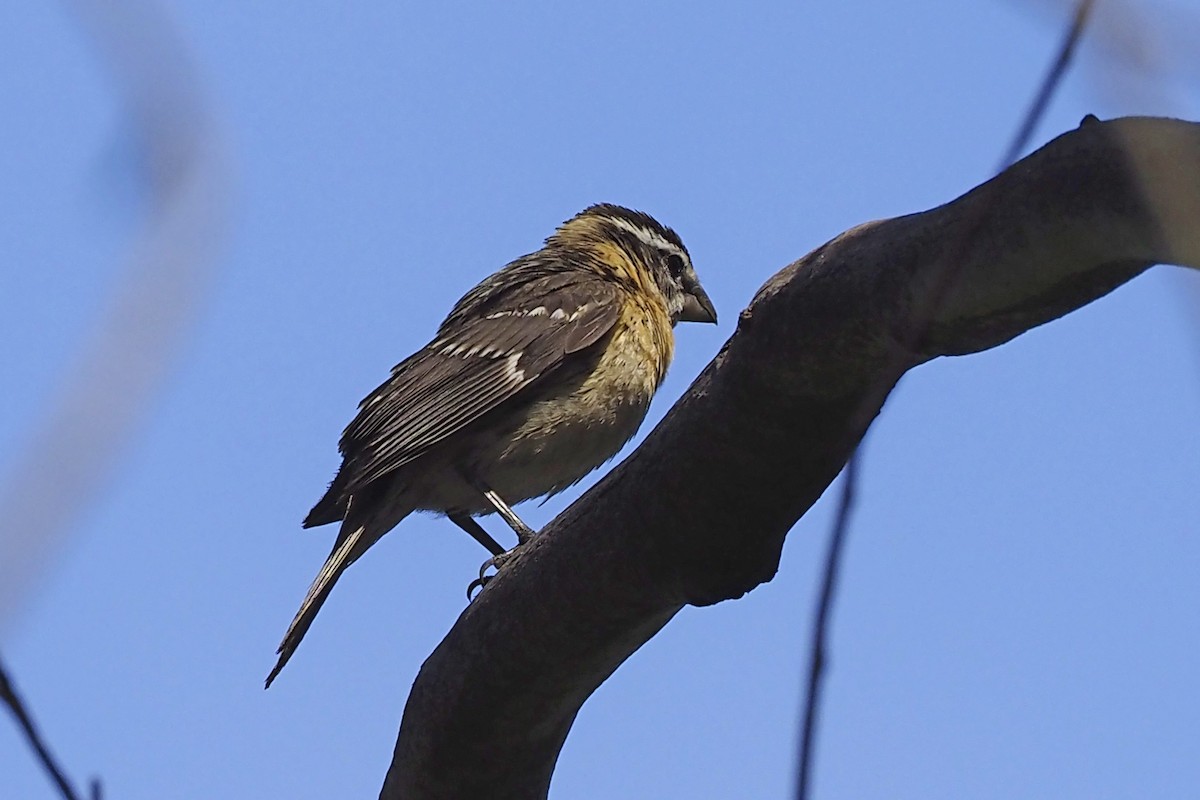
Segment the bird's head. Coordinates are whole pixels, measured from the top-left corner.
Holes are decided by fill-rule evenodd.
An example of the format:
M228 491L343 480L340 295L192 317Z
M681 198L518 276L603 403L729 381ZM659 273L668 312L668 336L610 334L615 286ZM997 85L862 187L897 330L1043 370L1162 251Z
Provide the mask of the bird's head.
M692 265L689 253L677 233L645 213L611 204L598 204L589 207L565 222L547 241L548 247L565 247L586 255L589 266L616 280L632 282L641 289L656 291L665 304L672 321L717 323L717 311L701 285Z

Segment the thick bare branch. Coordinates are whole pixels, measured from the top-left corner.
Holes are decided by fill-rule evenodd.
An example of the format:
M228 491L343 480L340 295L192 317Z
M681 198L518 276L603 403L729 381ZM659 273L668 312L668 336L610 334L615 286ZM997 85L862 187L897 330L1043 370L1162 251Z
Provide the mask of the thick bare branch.
M545 798L560 748L582 703L619 664L659 630L685 604L704 605L739 596L775 575L785 534L830 483L904 371L933 357L986 350L1092 301L1158 262L1200 266L1200 125L1172 120L1131 118L1104 123L1088 121L964 196L931 211L858 226L774 275L741 316L736 333L641 447L615 471L564 512L469 606L421 669L407 704L382 798Z

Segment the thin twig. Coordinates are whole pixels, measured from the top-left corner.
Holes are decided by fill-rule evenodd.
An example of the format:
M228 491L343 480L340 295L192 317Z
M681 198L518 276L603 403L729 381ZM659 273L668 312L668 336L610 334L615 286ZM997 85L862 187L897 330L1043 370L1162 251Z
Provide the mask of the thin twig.
M827 634L842 553L847 535L848 522L857 495L858 465L861 443L847 463L839 506L831 534L810 649L810 667L801 722L801 736L795 800L808 800L817 718L827 657ZM1094 0L1080 0L1059 50L998 169L1002 171L1011 165L1023 151L1049 105L1073 56L1094 5ZM968 221L956 246L948 248L940 279L931 294L933 300L916 317L906 344L915 344L922 336L929 320L956 276L957 267L985 215L980 213L976 219Z
M1027 146L1037 125L1041 120L1068 67L1095 4L1094 0L1080 0L1076 7L1072 22L1063 39L1056 59L1044 79L1036 96L997 170L1002 171L1015 162Z
M831 535L816 615L816 627L813 635L807 693L809 700L805 705L802 723L800 760L797 781L797 797L803 798L807 797L811 771L811 751L814 744L815 723L818 709L816 699L820 694L826 660L827 627L831 616L832 602L836 586L843 543L854 503L859 463L857 450L846 465L837 515Z
M25 706L12 684L2 662L0 662L0 699L9 707L30 747L36 754L38 759L57 787L61 796L67 800L80 800L51 754ZM98 797L99 784L93 780L93 797Z

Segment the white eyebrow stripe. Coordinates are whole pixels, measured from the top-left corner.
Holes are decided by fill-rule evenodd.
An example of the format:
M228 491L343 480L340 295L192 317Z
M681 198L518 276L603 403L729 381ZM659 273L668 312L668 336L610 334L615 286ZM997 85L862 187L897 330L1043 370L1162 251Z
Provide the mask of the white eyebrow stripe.
M635 224L623 218L607 216L603 217L617 227L633 235L645 244L669 252L679 255L686 263L690 263L688 256L680 247L654 231Z

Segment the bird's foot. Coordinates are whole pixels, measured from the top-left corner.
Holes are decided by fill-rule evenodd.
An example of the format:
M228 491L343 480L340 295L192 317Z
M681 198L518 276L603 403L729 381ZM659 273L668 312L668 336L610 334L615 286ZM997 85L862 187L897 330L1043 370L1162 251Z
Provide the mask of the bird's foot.
M518 559L525 542L521 542L509 550L494 556L483 562L479 570L479 576L469 584L467 591L468 601L473 600L476 590L481 591L509 564Z

